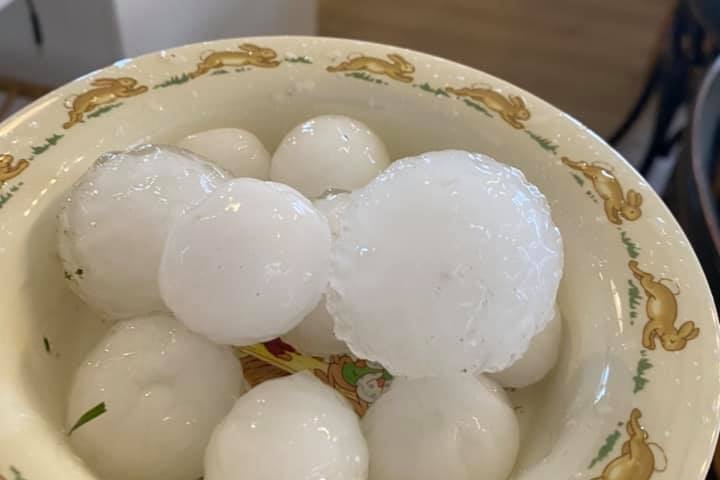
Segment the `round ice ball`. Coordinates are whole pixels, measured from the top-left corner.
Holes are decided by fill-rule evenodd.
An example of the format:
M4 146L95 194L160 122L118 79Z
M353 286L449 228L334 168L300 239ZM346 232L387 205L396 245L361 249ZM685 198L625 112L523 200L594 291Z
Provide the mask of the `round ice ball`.
M269 179L270 161L270 155L258 138L250 132L237 128L219 128L195 133L185 137L177 143L178 146L193 152L207 159L227 171L235 177L250 177L265 180Z
M367 479L368 459L367 446L356 415L345 399L329 387L306 372L264 382L239 399L228 415L214 431L205 455L205 480L251 479L256 480L297 480L302 479L363 480Z
M167 310L160 296L157 278L160 260L169 226L174 218L184 213L199 202L225 180L225 175L212 165L174 147L145 145L128 151L104 154L73 186L59 216L59 252L67 277L78 295L109 318L117 319Z
M326 287L331 239L327 220L309 201L290 187L276 183L245 178L231 180L211 194L205 201L177 221L169 233L160 268L160 285L163 298L170 309L188 328L219 343L243 346L269 340L286 333L298 324L317 304Z
M286 341L306 354L324 356L332 354L350 353L347 345L335 337L333 320L326 308L325 295L312 311L292 330L283 337ZM315 200L313 204L327 218L332 236L336 237L339 230L339 222L340 216L350 197L348 193L333 193L323 198Z
M70 392L66 423L68 430L91 408L103 402L107 411L73 431L69 439L75 450L104 480L195 480L202 476L204 451L214 428L230 410L236 399L246 388L240 364L229 348L216 345L184 328L181 324L168 315L156 315L117 322L85 358L75 373Z
M334 242L327 306L335 321L335 333L359 357L377 361L394 374L415 377L479 371L499 371L510 365L526 350L531 338L551 320L563 262L562 243L559 230L554 226L546 199L518 170L479 154L453 150L429 153L397 161L363 189L353 192L348 206L343 211L339 236Z
M498 392L493 391L486 382L479 382L471 376L454 374L444 377L429 377L395 381L391 389L377 400L362 419L362 427L367 441L371 461L369 475L372 480L476 480L505 480L513 469L519 446L519 426L513 410Z
M539 333L533 337L525 354L509 367L501 371L489 374L492 378L505 387L522 388L535 383L544 378L557 362L562 334L562 322L559 310L556 308L554 317L547 326Z
M317 198L332 189L353 190L363 186L389 165L390 160L382 140L364 123L348 117L337 115L323 115L308 120L293 128L283 139L272 157L270 176L273 181L285 183L295 188L310 198Z

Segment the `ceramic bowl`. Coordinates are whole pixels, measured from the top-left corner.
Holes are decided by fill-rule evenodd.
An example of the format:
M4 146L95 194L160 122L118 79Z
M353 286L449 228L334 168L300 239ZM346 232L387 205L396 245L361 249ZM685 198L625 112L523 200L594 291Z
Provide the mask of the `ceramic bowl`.
M68 282L83 272L63 272L56 251L56 214L68 188L101 153L147 142L173 143L193 131L236 125L254 132L271 151L290 127L313 115L336 112L363 120L383 137L393 159L448 147L478 151L521 169L546 195L565 242L565 270L559 296L565 331L559 365L544 382L511 394L521 422L522 446L513 478L704 479L718 433L720 381L717 316L705 278L683 232L648 184L611 148L585 127L549 104L511 84L477 70L425 54L389 46L338 39L299 37L269 37L226 40L192 45L121 61L77 80L36 101L0 125L0 323L0 474L9 479L89 479L95 476L69 448L63 428L66 396L73 368L108 326L68 290Z

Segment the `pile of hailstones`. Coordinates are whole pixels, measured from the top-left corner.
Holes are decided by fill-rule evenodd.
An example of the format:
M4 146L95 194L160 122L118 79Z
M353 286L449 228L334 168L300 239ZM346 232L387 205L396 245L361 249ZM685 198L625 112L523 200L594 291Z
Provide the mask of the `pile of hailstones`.
M519 442L518 422L502 387L524 387L543 378L556 362L561 322L554 306L563 263L562 242L544 196L517 170L481 154L452 150L426 153L392 162L380 137L358 120L332 115L313 118L290 130L271 157L253 133L231 127L189 135L174 146L149 145L103 155L73 187L59 216L59 251L66 271L84 273L71 279L74 291L114 325L88 354L73 376L66 421L70 428L92 406L104 401L106 412L72 432L70 440L77 453L104 480L176 480L299 480L505 479L513 469ZM318 355L348 352L383 365L396 379L360 420L344 398L309 373L299 373L248 388L231 347L256 344L281 336L303 353Z

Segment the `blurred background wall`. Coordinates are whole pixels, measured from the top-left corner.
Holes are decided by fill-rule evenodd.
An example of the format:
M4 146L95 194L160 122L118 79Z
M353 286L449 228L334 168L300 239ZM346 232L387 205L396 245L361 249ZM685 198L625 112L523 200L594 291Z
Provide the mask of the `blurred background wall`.
M312 34L316 32L317 10L315 0L32 0L0 0L7 5L0 10L0 76L51 86L60 84L124 58L183 44L228 37L269 34Z
M651 61L652 54L657 45L661 27L676 2L671 0L365 0L361 2L348 0L320 0L318 29L321 35L357 38L399 45L435 54L477 67L520 86L574 115L602 135L607 135L616 127L638 94Z
M0 77L10 77L49 86L58 85L122 58L181 44L224 37L289 33L350 37L399 45L440 55L485 70L525 88L564 109L606 136L621 120L640 89L664 21L675 2L667 0L261 0L0 0L0 28ZM41 37L39 43L31 19L34 13Z

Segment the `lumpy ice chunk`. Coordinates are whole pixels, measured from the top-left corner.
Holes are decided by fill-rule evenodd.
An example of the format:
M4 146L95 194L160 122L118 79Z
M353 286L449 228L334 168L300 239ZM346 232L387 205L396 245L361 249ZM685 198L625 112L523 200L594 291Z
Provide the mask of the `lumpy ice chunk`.
M367 479L368 459L367 446L356 415L345 399L329 387L306 372L262 383L237 401L231 412L214 431L205 456L205 480L230 480L241 479L264 480L363 480Z
M124 152L105 153L73 186L59 216L59 253L72 287L84 300L110 318L117 319L166 310L159 291L157 277L160 260L168 229L172 220L198 203L225 179L225 175L210 164L174 147L147 145Z
M363 186L389 165L389 156L381 139L364 123L348 117L337 115L324 115L310 119L295 127L284 137L273 156L271 163L271 180L289 184L310 198L318 198L330 189L352 190Z
M246 388L241 366L228 347L218 346L187 330L169 315L155 315L118 322L85 358L75 374L70 393L66 426L70 429L84 413L101 402L105 402L106 412L78 428L70 435L69 440L77 452L104 480L195 480L203 475L203 454L213 429L230 410L236 399Z
M258 138L250 132L236 128L221 128L194 133L183 138L177 145L204 157L210 161L226 170L235 177L250 177L265 180L269 179L270 155Z
M231 180L175 224L169 234L160 269L160 284L163 297L168 306L187 327L219 343L243 346L271 339L286 333L300 322L317 304L326 287L329 264L330 233L326 218L296 191L285 185L246 178Z
M539 333L533 337L527 350L520 359L504 370L489 375L505 387L522 388L535 383L543 379L555 365L559 356L560 346L562 335L562 322L559 309L556 308L556 312L549 324Z
M361 423L371 458L369 476L372 480L506 480L514 465L519 446L519 427L513 410L502 395L495 391L488 380L481 382L470 376L456 374L445 377L430 377L408 380L397 379L390 390L371 406Z
M340 233L334 244L327 306L335 321L335 333L359 357L378 361L394 374L415 377L477 371L498 371L508 366L526 350L531 338L551 320L563 263L562 242L544 196L516 169L499 163L484 155L462 151L439 151L397 161L363 189L355 191L342 216Z

